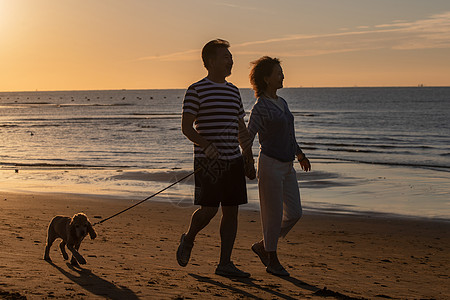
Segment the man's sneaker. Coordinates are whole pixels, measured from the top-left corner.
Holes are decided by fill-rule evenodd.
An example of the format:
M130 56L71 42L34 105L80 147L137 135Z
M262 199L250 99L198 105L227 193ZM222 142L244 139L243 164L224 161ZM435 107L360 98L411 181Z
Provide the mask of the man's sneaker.
M215 271L215 274L227 277L233 277L248 278L251 276L250 273L245 272L239 269L235 266L233 262L230 262L224 265L218 265Z
M290 276L289 272L281 265L280 265L276 267L275 268L271 266L267 266L266 271L271 274L278 276L282 276L285 277Z
M179 246L176 253L177 261L180 266L184 267L188 264L193 246L193 244L187 244L185 240L185 238L186 234L184 232L181 237Z
M263 264L267 267L269 262L269 257L267 253L264 248L265 247L258 242L256 243L254 243L251 248L254 253L257 254Z

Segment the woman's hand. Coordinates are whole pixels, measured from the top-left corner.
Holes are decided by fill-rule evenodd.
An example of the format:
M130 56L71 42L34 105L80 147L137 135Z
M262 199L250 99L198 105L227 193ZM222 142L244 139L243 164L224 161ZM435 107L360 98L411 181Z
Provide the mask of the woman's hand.
M306 172L311 171L311 165L308 158L307 158L305 154L299 154L297 157L298 160L303 171L304 170Z
M250 155L243 155L244 163L244 168L245 176L249 178L250 180L254 180L256 177L256 170L254 165L254 161L252 153L250 151Z

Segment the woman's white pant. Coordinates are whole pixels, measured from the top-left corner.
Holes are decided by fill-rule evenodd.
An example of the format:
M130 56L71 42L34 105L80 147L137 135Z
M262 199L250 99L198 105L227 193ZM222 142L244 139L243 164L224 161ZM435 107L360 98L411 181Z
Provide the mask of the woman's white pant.
M266 251L276 251L279 237L285 237L288 233L302 216L302 210L299 189L295 170L293 167L293 162L281 162L277 160L260 153L258 160L258 168L257 172L260 202L261 216L262 225L263 229L264 245Z

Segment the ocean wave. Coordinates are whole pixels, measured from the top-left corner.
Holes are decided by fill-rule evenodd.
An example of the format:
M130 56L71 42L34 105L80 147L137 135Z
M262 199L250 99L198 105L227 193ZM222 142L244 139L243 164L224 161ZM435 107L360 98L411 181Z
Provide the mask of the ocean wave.
M188 175L193 172L190 170L180 170L176 169L178 170L156 171L157 172L138 171L124 172L120 174L112 176L110 179L115 180L123 180L144 181L148 181L171 182L175 182L184 177ZM186 182L192 182L188 180Z
M349 147L356 148L354 147L363 148L369 148L392 149L439 149L436 147L425 145L410 145L412 144L405 145L397 144L393 145L385 144L374 144L370 143L366 144L358 143L333 143L313 142L302 142L301 145L314 146L339 147ZM348 139L346 138L341 138L344 139Z
M181 118L181 115L163 115L157 114L155 115L150 114L146 115L127 115L113 116L115 115L107 116L102 116L80 117L67 117L61 118L57 116L52 116L46 119L42 118L35 118L31 117L24 119L14 119L14 121L22 122L25 124L32 122L59 122L66 123L69 121L75 121L73 122L82 121L100 121L111 120L118 121L125 120L123 121L134 120L159 119L177 119Z
M334 135L326 135L314 136L314 139L321 140L346 140L353 141L351 140L358 141L379 141L379 138L371 136L365 136L361 137L349 136L342 135L341 133L331 133ZM400 141L389 138L383 138L387 140Z
M67 163L28 163L6 162L0 162L0 167L4 169L19 167L26 168L34 168L57 169L72 169L70 168L79 169L97 169L120 168L127 168L130 166L124 166L116 165L118 166L106 165L101 166L99 165L77 164ZM58 159L52 159L55 161Z
M317 115L318 114L311 113L299 112L295 111L291 111L291 113L295 116L311 117L316 117Z
M66 107L107 107L128 106L134 106L137 104L131 103L67 103L45 102L8 102L10 103L5 103L1 106L5 105L3 106L10 108L19 108L17 107L22 105L33 106L40 106L38 105L45 106Z
M381 217L407 218L410 219L430 219L438 221L443 221L448 222L450 219L448 215L443 214L439 214L428 216L410 214L406 214L407 211L400 213L385 212L381 211L371 210L364 209L356 205L343 204L324 202L302 201L302 208L306 211L313 213L317 213L321 214L326 213L332 214L360 216Z
M310 156L309 158L314 159L322 159L334 161L338 161L358 163L365 164L386 165L391 166L410 167L431 169L437 171L450 172L450 165L444 165L429 163L402 162L394 161L380 161L372 160L356 159L336 157L332 157L324 155L318 155L314 156Z
M412 151L397 151L399 150L393 151L383 151L372 149L365 149L345 148L326 148L326 151L341 152L354 153L358 153L379 154L400 155L417 155L417 153ZM411 147L407 148L411 150Z
M35 124L24 126L25 127L41 128L46 127L59 127L64 125L62 124L48 123L50 124Z
M91 103L93 104L83 103L70 103L68 104L55 104L59 107L108 107L127 106L134 106L137 104L129 103L121 103L105 104Z
M131 116L138 116L142 118L134 117L129 118L131 119L170 119L181 119L181 114L146 114L138 115L134 114Z
M147 113L132 113L129 115L144 116L149 116L147 115L156 116L172 116L181 117L181 113L175 113L159 112L151 112Z
M5 104L15 105L19 104L20 105L24 105L22 104L29 105L52 105L55 103L47 102L15 102L11 103L7 103Z
M337 140L346 142L341 142L335 143L331 142L325 143L318 143L316 144L333 145L351 145L349 146L357 145L368 146L397 147L408 147L433 148L433 146L425 145L415 145L414 141L417 141L417 137L405 135L390 135L388 136L380 134L378 135L362 135L356 136L355 133L349 133L333 132L329 135L321 135L313 136L309 139L321 141L335 141ZM442 142L444 143L449 140L442 139ZM427 135L427 138L432 137L431 135ZM441 138L443 136L435 136ZM391 143L395 143L395 145L391 145Z
M386 153L382 151L370 150L358 149L354 149L336 148L328 148L325 150L330 151L341 152L358 153Z
M0 105L0 108L3 109L11 109L26 108L26 106L9 105L8 105Z

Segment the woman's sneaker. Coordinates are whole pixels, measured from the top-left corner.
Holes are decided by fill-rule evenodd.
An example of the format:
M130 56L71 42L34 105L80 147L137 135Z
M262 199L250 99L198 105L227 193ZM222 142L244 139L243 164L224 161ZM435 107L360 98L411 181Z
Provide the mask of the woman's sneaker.
M271 274L278 276L282 276L285 277L290 276L289 272L281 265L280 265L276 267L268 266L267 265L266 271Z
M254 243L251 248L254 253L257 254L263 264L267 267L269 262L269 257L263 246L260 242L256 242L258 243Z

